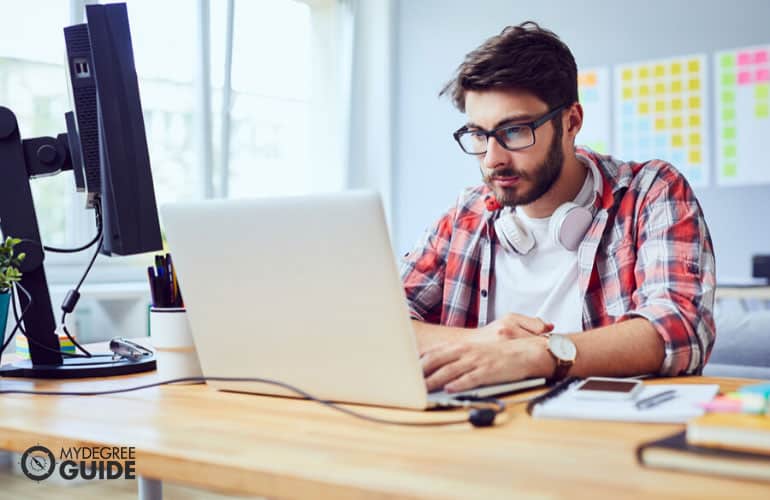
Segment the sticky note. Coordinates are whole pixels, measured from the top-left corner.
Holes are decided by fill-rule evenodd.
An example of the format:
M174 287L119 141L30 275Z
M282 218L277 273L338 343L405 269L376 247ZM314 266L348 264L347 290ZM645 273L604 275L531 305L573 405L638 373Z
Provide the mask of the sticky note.
M655 121L655 130L657 131L661 131L665 129L666 127L666 120L663 118L656 118Z
M755 75L755 81L758 82L770 82L770 70L768 69L757 69Z
M721 82L723 86L731 86L735 85L736 81L736 75L733 73L723 73L721 77Z
M736 138L736 128L734 127L727 127L723 128L722 133L723 139L728 140L732 140Z
M638 75L640 79L644 79L649 78L650 74L650 68L647 66L643 66L638 69Z
M735 93L732 91L725 91L721 93L722 102L725 104L733 104L735 101Z
M650 111L649 107L649 103L645 101L641 101L638 106L638 110L639 114L643 115L647 115Z
M655 137L655 146L657 150L662 152L654 156L665 156L665 153L668 141L668 136L665 134L657 134Z
M770 51L764 50L759 50L754 53L754 64L764 64L769 62L770 60Z
M734 67L735 63L735 55L733 54L723 54L720 58L720 66L723 68L730 68Z
M629 134L633 133L633 123L629 121L625 121L624 123L623 121L623 129L624 133Z
M664 83L660 82L655 84L655 93L658 94L662 94L666 92L666 87Z
M701 104L701 100L699 96L691 96L688 100L688 105L689 109L696 109L700 108Z
M741 85L747 85L752 83L752 75L750 71L741 71L738 75L738 84Z
M692 127L699 127L701 123L701 119L700 115L691 115L689 118L689 126Z
M633 71L630 69L623 69L621 73L621 79L626 82L630 82L633 78Z
M652 123L650 119L644 118L646 119L640 119L638 123L639 130L643 132L651 132L652 128Z
M655 77L661 77L665 76L665 66L661 64L657 64L654 68L654 73Z
M671 91L674 93L680 93L682 90L682 81L680 80L673 80L671 84Z
M671 100L671 109L674 111L678 111L682 110L683 104L683 103L682 99L676 98Z
M728 163L723 166L723 168L722 172L724 177L736 177L737 175L737 165L732 163Z
M755 87L755 98L759 100L765 100L770 99L770 84L757 84Z
M722 119L725 121L735 120L736 113L734 108L724 108L722 111Z
M673 134L671 137L671 146L675 148L678 148L683 147L684 143L683 138L683 136L679 134Z
M675 165L681 165L685 163L685 152L682 150L674 150L671 154L671 162Z
M696 91L700 89L700 80L698 79L690 79L688 82L688 89L691 91Z
M693 164L697 164L701 163L702 159L701 158L701 154L700 150L691 150L688 157L689 163Z
M758 103L755 107L756 118L764 119L770 117L770 104L766 103Z
M655 102L655 109L656 113L660 113L665 112L666 107L665 105L665 101L661 100L659 100Z
M632 99L633 95L633 89L630 87L624 87L622 90L622 95L624 100Z
M735 145L734 144L724 145L724 156L727 158L735 158L737 155L737 149Z
M586 78L586 82L588 86L593 87L597 85L598 78L596 72L591 72L589 73L588 73Z
M688 61L687 65L689 73L690 72L696 72L700 71L700 61L693 59Z
M701 145L701 135L698 133L693 133L689 135L689 141L690 145L694 146L698 146Z
M677 62L671 64L670 69L671 67L671 74L675 76L680 75L682 71L682 64Z
M753 56L752 53L748 52L742 52L740 53L739 53L737 58L739 67L740 66L744 66L752 64L753 60Z
M649 149L650 147L651 138L648 136L641 136L638 141L640 149Z
M682 116L678 115L677 115L672 118L672 122L671 126L675 129L679 129L683 127L683 120Z
M648 97L650 93L650 89L648 85L641 85L639 88L639 95L642 97Z

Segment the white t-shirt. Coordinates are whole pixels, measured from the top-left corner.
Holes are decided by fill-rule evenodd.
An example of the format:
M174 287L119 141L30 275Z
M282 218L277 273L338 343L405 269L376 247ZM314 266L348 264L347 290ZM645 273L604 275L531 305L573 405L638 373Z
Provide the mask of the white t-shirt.
M516 313L541 319L554 324L554 333L573 333L582 331L582 313L583 305L578 288L578 274L577 251L568 251L549 237L549 218L530 218L521 210L517 210L516 214L521 222L532 234L536 243L530 252L525 255L507 251L500 244L495 247L493 284L489 300L489 322L510 313ZM577 205L586 206L593 201L593 175L598 175L589 168L589 172L580 191L574 201Z

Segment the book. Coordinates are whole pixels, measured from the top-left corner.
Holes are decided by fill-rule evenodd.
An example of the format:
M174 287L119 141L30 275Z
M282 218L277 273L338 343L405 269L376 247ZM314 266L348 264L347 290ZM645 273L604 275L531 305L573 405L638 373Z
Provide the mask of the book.
M674 435L655 441L642 444L637 449L637 459L640 464L647 467L668 469L702 474L727 476L736 478L770 482L770 456L754 453L726 450L718 448L708 448L687 443L686 432L682 431Z
M699 446L714 447L765 454L770 458L770 416L762 415L715 413L709 413L688 422L686 434L688 443Z

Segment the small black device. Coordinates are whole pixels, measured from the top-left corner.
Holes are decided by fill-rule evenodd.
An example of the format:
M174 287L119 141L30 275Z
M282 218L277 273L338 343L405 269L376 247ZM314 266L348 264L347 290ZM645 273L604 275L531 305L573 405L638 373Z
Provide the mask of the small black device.
M758 278L764 278L768 282L770 282L770 255L754 255L752 258L752 276Z

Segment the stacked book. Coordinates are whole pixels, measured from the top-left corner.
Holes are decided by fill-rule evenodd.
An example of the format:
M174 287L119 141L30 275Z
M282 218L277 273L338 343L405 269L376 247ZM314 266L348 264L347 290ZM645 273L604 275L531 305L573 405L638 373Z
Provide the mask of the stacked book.
M770 382L743 387L736 393L719 397L705 407L710 412L688 422L686 431L655 441L642 444L637 450L637 456L640 463L645 466L763 481L770 481Z

